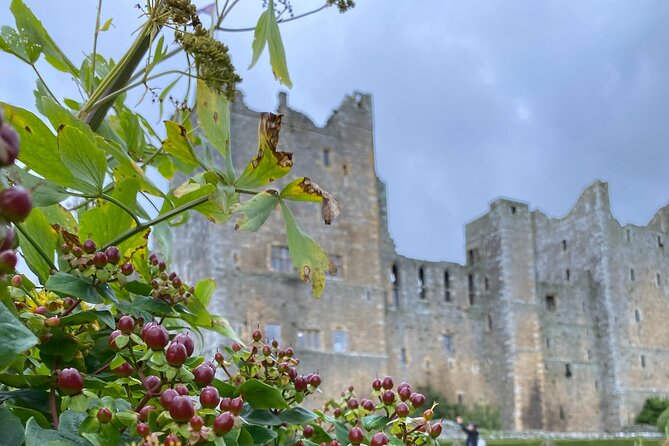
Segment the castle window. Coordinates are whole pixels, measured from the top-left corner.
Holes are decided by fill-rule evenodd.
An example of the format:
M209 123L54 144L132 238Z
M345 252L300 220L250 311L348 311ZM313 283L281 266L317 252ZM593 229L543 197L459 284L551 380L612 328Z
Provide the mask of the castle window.
M343 330L335 330L333 333L333 348L334 352L341 353L348 351L348 332Z
M565 271L565 275L566 281L570 281L570 269L566 269Z
M516 206L511 206L510 209L512 214L516 214L517 208L516 210Z
M450 335L446 335L446 334L442 336L442 340L444 351L447 353L452 353L453 351L452 336Z
M565 375L567 378L571 378L572 377L572 373L571 366L568 362L566 365L565 363Z
M588 349L586 352L586 356L588 361L590 361L592 358L592 354L591 350Z
M323 152L323 164L325 167L329 167L331 163L330 156L330 150L328 149L324 149Z
M645 368L646 366L646 360L645 355L640 355L640 364L642 368Z
M302 329L297 331L297 348L301 349L316 350L320 350L320 331L313 329Z
M632 267L630 270L630 279L631 281L635 281L635 271Z
M597 380L595 380L594 383L595 386L595 390L598 390L599 389L599 385Z
M294 271L294 270L290 256L289 250L287 246L271 246L271 269L276 272L289 273Z
M565 251L567 250L567 242L566 240L562 240L562 250Z
M468 262L471 266L472 265L475 263L475 254L473 249L469 249L471 250L468 250Z
M489 314L487 317L487 323L488 331L491 331L493 328L493 320L491 315Z
M451 302L451 291L450 289L451 285L450 276L448 271L444 271L444 279L445 297L445 301L447 302Z
M464 405L464 395L462 393L458 393L457 396L458 405Z
M662 238L661 236L657 236L657 241L659 249L660 248L664 248L664 244L663 243Z
M565 412L562 406L559 406L559 416L561 420L565 420L566 416L565 417Z
M661 274L657 273L656 276L656 286L661 287L662 285L662 281Z
M393 301L395 308L399 308L400 304L399 291L399 284L400 278L398 269L396 264L393 264L391 271L391 278L393 297Z
M626 229L626 241L629 242L631 241L631 233L630 229Z
M421 266L418 271L418 275L417 286L419 295L421 299L425 299L426 297L425 276L424 268Z
M551 343L550 338L546 337L545 340L545 344L547 349L550 349L551 345Z
M401 348L401 364L404 366L406 366L408 362L407 359L407 355L406 350L405 348Z
M546 309L552 312L556 311L557 306L556 297L555 295L546 295L545 298Z
M348 176L348 168L347 164L344 163L342 166L344 176Z
M264 328L266 338L271 342L271 341L275 339L279 342L281 342L281 326L277 324L266 324Z
M475 289L474 278L473 274L469 274L468 277L468 291L469 303L470 305L474 305L475 297Z
M488 277L484 277L484 288L486 292L489 291L490 287L489 286L489 281Z
M635 319L637 323L640 323L641 319L641 314L639 309L635 309Z

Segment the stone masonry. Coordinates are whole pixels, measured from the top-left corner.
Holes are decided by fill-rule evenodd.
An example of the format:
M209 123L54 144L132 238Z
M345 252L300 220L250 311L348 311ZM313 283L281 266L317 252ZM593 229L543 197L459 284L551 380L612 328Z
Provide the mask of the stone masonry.
M210 275L219 283L210 311L226 316L243 339L258 326L268 335L294 347L304 373L318 369L323 377L323 394L334 396L351 384L366 391L374 377L389 374L414 385L431 385L453 402L487 404L500 408L504 428L518 430L539 429L559 431L617 431L632 423L647 397L669 395L669 246L669 205L661 209L647 226L621 225L611 215L607 184L597 181L587 188L567 216L553 219L521 202L502 199L494 201L487 213L466 225L466 263L430 262L398 256L387 228L385 187L375 174L372 102L369 94L348 95L323 127L316 127L308 117L288 107L284 93L280 94L278 112L284 114L279 149L294 152L293 174L279 184L304 174L338 197L343 211L334 225L323 226L318 205L307 203L290 204L301 227L324 247L338 265L339 275L329 278L323 297L315 300L289 263L282 219L278 209L257 233L234 232L234 224L215 226L196 216L175 231L176 270L192 282ZM236 170L241 170L256 151L258 113L247 108L241 96L231 108L231 142ZM223 338L212 336L205 341L210 352L226 342Z

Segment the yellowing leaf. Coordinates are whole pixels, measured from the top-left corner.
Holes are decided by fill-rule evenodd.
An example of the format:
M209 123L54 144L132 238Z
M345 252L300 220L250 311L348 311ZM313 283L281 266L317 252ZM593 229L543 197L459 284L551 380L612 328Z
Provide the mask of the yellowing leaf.
M196 158L190 141L189 141L186 128L173 121L164 121L168 138L163 143L163 148L178 160L184 163L191 168L197 166L198 162Z
M236 205L232 207L232 212L241 214L235 227L236 230L244 230L254 232L258 230L267 219L276 205L279 201L279 196L277 192L273 190L268 190L255 195L252 199Z
M236 186L241 188L256 187L262 186L286 175L293 166L292 153L279 151L277 149L281 124L282 115L266 112L260 114L261 117L258 129L258 137L259 149L256 155L247 166L242 174L235 183Z
M230 118L229 111L229 104L227 98L223 95L209 88L204 81L198 79L197 86L197 114L200 125L206 138L227 161L229 157Z
M274 76L281 83L292 89L292 83L290 79L287 67L285 52L282 41L278 24L275 15L273 2L268 2L268 9L261 14L256 26L252 45L253 53L252 61L249 67L250 70L257 62L264 49L266 42L268 46L270 58L270 62Z
M325 273L326 271L333 275L336 274L337 269L335 264L328 256L322 247L300 229L296 222L292 213L285 202L281 201L281 205L285 224L288 247L293 263L297 269L302 279L306 283L311 281L313 295L319 298L322 293L325 285Z
M103 32L108 30L110 27L112 23L113 19L111 18L110 18L100 27L99 31Z
M340 214L340 208L338 203L330 193L322 189L319 185L312 181L307 177L303 177L295 180L284 187L280 194L281 198L296 201L301 201L318 202L322 203L322 214L325 224L330 225L334 219Z

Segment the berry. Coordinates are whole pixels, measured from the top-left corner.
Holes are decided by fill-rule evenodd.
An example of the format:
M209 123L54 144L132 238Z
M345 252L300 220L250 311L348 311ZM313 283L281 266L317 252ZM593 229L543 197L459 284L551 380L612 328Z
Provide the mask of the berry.
M67 254L71 253L72 250L72 246L66 243L63 243L60 248L60 249L63 254Z
M122 334L121 330L116 330L112 331L108 339L108 345L112 350L117 351L121 349L117 346L115 339Z
M83 247L83 251L88 254L93 254L96 250L96 245L94 241L90 239L88 239L84 242Z
M129 315L125 315L120 318L118 324L118 328L123 334L128 335L133 331L134 326L135 322L133 318Z
M288 371L288 375L291 381L293 381L297 379L297 370L293 367L289 367Z
M143 422L139 422L137 426L137 432L141 437L145 437L149 435L150 435L150 429L149 425Z
M430 427L429 434L432 438L436 438L439 437L442 431L442 424L440 423L436 423Z
M143 337L143 340L151 350L158 351L163 350L167 345L169 341L169 335L166 329L163 326L155 324L145 330ZM183 352L185 355L185 347L181 346L183 347Z
M356 426L349 430L348 436L349 440L352 444L357 445L363 442L364 438L364 433L360 427Z
M314 430L312 426L308 425L303 428L303 436L306 438L310 438L313 436L314 432Z
M12 286L16 288L20 288L23 280L21 276L17 274L12 277L11 282Z
M427 421L431 420L433 418L434 414L432 409L426 409L423 414L423 418Z
M148 375L144 381L144 385L147 391L152 394L156 394L160 392L160 388L162 383L161 379L157 376L153 375Z
M223 412L215 418L213 427L214 431L217 435L224 435L232 429L234 425L234 416L229 412Z
M316 374L313 374L309 379L309 384L315 388L319 387L321 383L321 379L320 375Z
M76 301L72 298L70 297L66 297L63 301L63 306L65 309L69 309L70 308L74 305Z
M302 392L306 390L308 384L306 379L302 374L294 379L295 390L298 392Z
M203 427L204 423L203 419L198 415L194 415L190 420L189 423L192 429L197 432L198 431Z
M401 400L405 401L409 399L412 393L410 388L408 386L404 386L406 387L398 388L398 394Z
M186 386L182 384L179 384L174 387L174 388L177 392L180 395L184 396L188 396L189 395L189 391L187 387Z
M158 265L159 270L161 271L165 271L167 267L165 262L164 261L160 261Z
M172 342L167 349L165 354L166 360L168 364L174 367L181 367L185 362L188 357L186 348L184 345L177 342Z
M9 249L9 250L0 251L0 273L8 273L14 271L16 267L18 260L16 253L14 250Z
M179 446L182 444L177 436L173 434L170 434L165 437L164 446Z
M61 393L65 395L74 395L78 394L82 391L84 386L84 382L83 378L77 369L71 368L64 369L58 374L57 383Z
M55 327L59 325L60 324L60 320L57 316L53 316L46 319L44 322L47 327Z
M32 202L30 194L26 189L18 186L14 186L0 192L0 214L7 220L11 222L20 222L26 219L32 208Z
M353 387L352 385L348 387L348 391L351 392L355 391L354 390L354 385Z
M199 399L202 407L209 408L215 408L219 404L220 398L218 391L215 387L208 386L201 390Z
M372 400L366 399L362 401L362 406L366 411L370 412L375 410L375 405Z
M82 257L83 253L82 247L76 246L72 248L72 254L77 258L78 258Z
M171 418L175 421L179 423L184 423L189 421L195 414L195 410L193 406L192 402L189 397L181 395L174 397L170 404L169 411Z
M409 412L409 407L404 403L402 402L396 405L395 412L398 417L402 418L408 416Z
M113 371L117 376L124 377L128 377L132 375L134 371L134 368L127 362L125 362L115 369Z
M165 409L169 409L169 407L171 403L175 397L179 396L178 392L176 390L172 389L166 389L162 394L160 398L160 403Z
M94 255L93 260L93 264L98 268L103 268L107 265L108 261L108 259L105 253L103 252L98 252Z
M133 274L134 270L134 268L132 264L130 263L124 263L121 267L120 269L122 274L126 276Z
M334 408L333 414L335 418L339 418L341 416L342 412L340 408L336 408L335 410Z
M188 357L189 357L193 354L194 350L194 341L188 334L184 333L183 333L176 335L173 341L184 345L186 349Z
M7 124L3 124L0 120L0 166L8 166L12 165L18 156L19 148L19 139L18 134L12 127Z
M391 377L387 376L383 379L382 383L382 387L387 390L389 390L393 388L393 381Z
M329 445L332 446L340 446L340 443L336 440L332 440Z
M393 391L391 390L386 390L382 395L382 400L384 404L389 405L393 404L395 400L395 395Z
M239 352L241 349L242 348L240 344L236 342L233 342L231 346L232 350L235 352Z
M221 411L226 412L224 411L229 411L230 409L231 398L227 397L225 397L221 399L220 405L219 407Z
M426 399L424 395L419 393L414 393L410 395L410 400L412 404L415 408L421 407L425 402Z
M34 314L45 316L47 312L47 311L46 307L42 306L39 306L34 310Z
M148 421L149 417L149 413L156 410L155 406L151 405L147 405L142 408L139 412L139 419L142 421Z
M222 353L217 351L214 357L214 358L218 363L222 363L224 361L224 357Z
M258 342L262 339L262 332L258 329L257 329L253 331L252 336L253 341Z
M294 352L292 347L287 347L285 351L286 356L290 358L291 357L294 355Z
M242 411L243 407L243 401L241 397L236 397L231 400L229 404L229 411L234 415L240 415Z
M97 418L99 422L104 424L110 422L112 418L112 414L110 410L108 408L104 407L99 409L96 415Z
M356 398L350 398L347 402L347 406L352 410L357 409L359 406L359 404Z
M387 444L388 444L388 439L384 432L379 432L373 436L370 442L370 446L383 446Z
M211 364L206 362L196 367L192 372L194 376L194 381L200 386L208 386L212 382L215 375L215 370Z
M105 253L107 257L109 263L116 264L120 261L120 250L115 246L109 246L105 251Z
M381 389L382 388L382 384L381 380L377 378L372 383L372 385L373 389L377 391Z
M268 344L264 345L262 351L264 356L270 356L271 354L271 348Z

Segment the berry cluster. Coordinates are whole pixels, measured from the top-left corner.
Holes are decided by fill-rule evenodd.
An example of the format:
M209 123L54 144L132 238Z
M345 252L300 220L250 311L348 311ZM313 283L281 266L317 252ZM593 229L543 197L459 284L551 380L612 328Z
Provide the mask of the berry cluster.
M194 288L190 287L174 272L168 273L166 263L158 258L155 253L149 256L149 271L151 275L150 285L152 289L151 293L151 297L165 302L172 305L180 303L187 305L194 292Z
M121 251L115 246L110 246L104 250L98 250L95 242L90 239L85 240L83 244L79 243L79 240L70 238L70 242L63 243L60 248L62 255L62 259L70 266L70 273L80 277L92 278L95 284L105 283L116 280L118 273L128 276L134 272L134 268L132 264L127 262L120 265L121 259Z
M23 188L18 186L7 187L3 184L4 189L0 193L0 273L3 283L7 280L5 275L15 269L18 260L16 252L17 240L15 231L11 224L20 222L26 219L32 209L32 200L29 192ZM2 113L0 111L0 167L7 167L13 165L19 153L19 140L17 132L7 123L3 119Z

